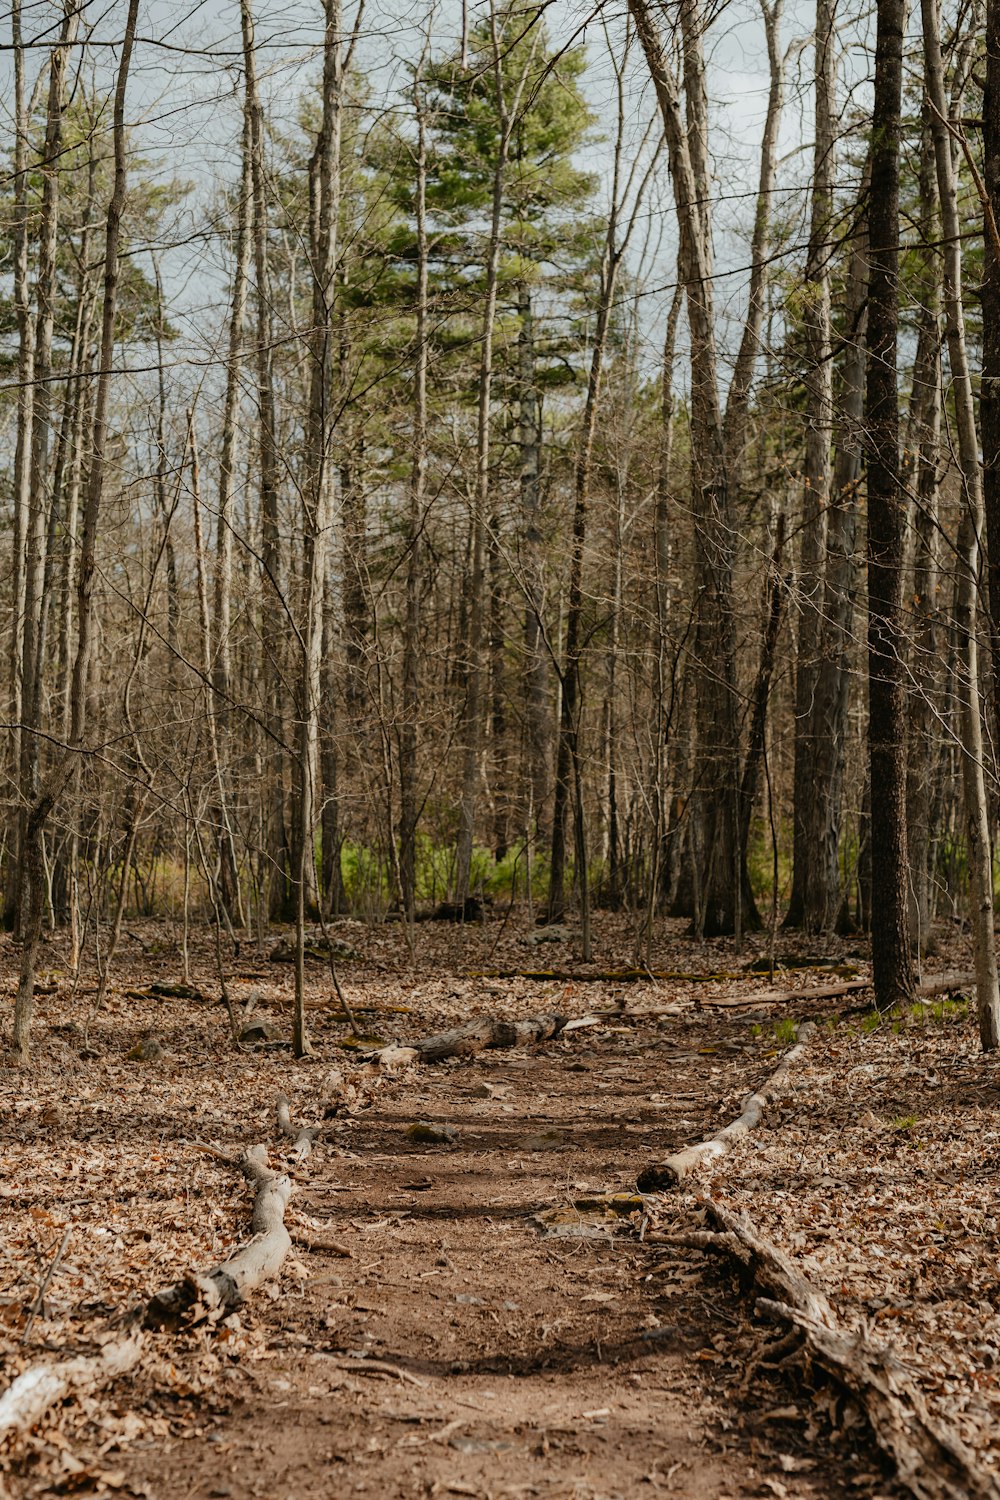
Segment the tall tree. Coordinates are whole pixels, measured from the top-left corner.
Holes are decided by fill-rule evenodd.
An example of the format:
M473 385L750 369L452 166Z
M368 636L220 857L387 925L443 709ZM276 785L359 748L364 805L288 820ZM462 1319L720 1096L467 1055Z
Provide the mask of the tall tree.
M983 521L983 497L979 437L976 426L972 381L967 350L962 275L961 231L953 145L950 133L941 44L940 0L921 0L926 90L930 107L943 235L944 303L963 495L957 551L958 574L956 608L962 675L958 690L971 903L971 922L975 960L980 1035L983 1049L990 1052L1000 1046L1000 994L995 947L991 832L985 785L976 624L980 534Z
M73 769L76 757L83 749L87 725L88 681L95 625L93 599L97 536L103 498L107 455L109 409L115 342L120 239L127 178L125 107L128 79L136 31L139 0L129 0L114 97L113 122L114 183L107 213L104 264L104 296L99 374L94 407L90 463L83 519L77 608L78 640L73 674L70 746L42 786L28 814L25 830L23 944L12 1035L12 1058L21 1066L29 1061L31 1023L34 1010L35 975L43 925L45 876L44 833L50 814Z
M814 135L810 225L802 314L806 364L806 422L802 530L798 578L799 618L796 659L795 748L793 803L793 880L786 924L823 932L834 926L839 910L839 877L836 846L831 859L827 845L838 842L839 827L831 827L831 809L814 777L820 740L834 729L819 719L817 687L819 647L822 634L823 568L832 475L833 381L831 270L835 167L834 132L836 117L836 16L834 0L817 0L814 36Z
M268 234L268 193L265 158L265 123L257 85L256 45L250 0L241 0L240 8L245 80L244 106L249 122L256 317L256 367L261 543L261 634L265 702L263 720L267 744L268 775L262 789L265 899L270 916L290 916L291 860L285 812L284 767L286 745L284 735L283 617L287 620L290 604L285 592L283 553L279 528L279 442L273 344L273 310Z
M883 1010L912 997L914 982L908 931L908 871L905 806L906 791L903 578L906 501L900 481L897 355L899 318L899 216L902 61L906 0L878 0L875 66L869 234L868 357L866 401L869 732L872 882L872 951L876 1005Z
M983 316L982 373L980 403L984 498L988 546L988 591L993 673L993 740L1000 746L1000 0L987 0L985 32L985 73L983 99L984 200L983 205L984 275L980 292Z
M479 765L484 710L487 522L490 508L490 433L494 337L499 281L505 180L512 139L540 35L534 24L538 15L514 9L500 15L494 0L490 0L488 66L492 72L499 127L493 174L480 345L477 410L475 482L471 499L471 561L466 659L466 695L461 727L462 751L461 794L456 855L455 889L459 903L464 903L469 894L478 797ZM521 50L519 69L512 78L505 74L503 29L526 28L530 41Z
M740 380L731 386L728 415L722 405L713 292L707 101L703 40L706 18L695 0L683 0L678 13L686 111L682 112L680 82L672 67L659 22L647 0L630 0L629 6L656 91L668 149L679 232L679 273L684 283L691 344L690 430L697 611L694 668L697 675L698 782L692 795L693 814L688 841L695 932L705 935L737 932L757 920L746 875L740 831L740 751L735 649L733 476L729 465L738 448L763 315L762 292L777 115L781 97L781 73L775 49L779 9L764 10L771 58L771 82L751 259L757 271L741 344Z

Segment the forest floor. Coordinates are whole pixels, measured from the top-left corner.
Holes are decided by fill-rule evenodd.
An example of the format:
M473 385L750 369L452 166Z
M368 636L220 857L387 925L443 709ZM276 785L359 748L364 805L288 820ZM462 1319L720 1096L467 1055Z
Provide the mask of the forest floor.
M551 1011L589 1022L538 1046L392 1071L362 1059L338 1010L325 963L309 965L313 1057L297 1062L280 1043L234 1048L204 933L191 951L191 985L205 1000L150 992L181 979L177 931L165 924L133 924L102 1010L86 977L74 992L58 935L48 946L31 1071L0 1071L0 1392L24 1368L93 1348L118 1314L184 1274L225 1260L248 1225L250 1196L233 1163L243 1147L261 1142L295 1177L287 1223L298 1243L276 1280L218 1329L154 1334L133 1377L68 1401L0 1451L0 1493L306 1500L312 1496L630 1497L635 1495L825 1497L902 1495L855 1402L806 1365L759 1369L769 1331L728 1263L662 1241L697 1224L704 1194L746 1212L830 1298L846 1323L893 1347L918 1379L933 1414L974 1448L987 1468L1000 1467L1000 1273L997 1262L1000 1073L980 1052L969 1005L941 1000L878 1024L862 1010L870 992L812 1001L772 998L832 978L817 967L791 968L773 979L753 967L764 943L693 945L669 925L650 957L660 980L587 979L628 968L633 950L625 919L597 914L594 966L581 965L573 933L549 946L524 918L478 926L419 925L412 950L399 926L337 922L343 988L371 1040L413 1040L484 1014L516 1020ZM633 1197L639 1170L730 1122L790 1046L793 1021L820 1019L803 1060L759 1128L683 1192ZM246 948L228 974L240 1011L289 1034L292 968ZM274 1127L277 1094L288 1094L295 1121L322 1126L310 1155L297 1164ZM868 973L858 945L838 941L820 954L843 975ZM13 1000L18 948L4 940L0 982ZM935 961L943 970L967 963L960 934ZM782 960L801 963L800 945L786 942Z

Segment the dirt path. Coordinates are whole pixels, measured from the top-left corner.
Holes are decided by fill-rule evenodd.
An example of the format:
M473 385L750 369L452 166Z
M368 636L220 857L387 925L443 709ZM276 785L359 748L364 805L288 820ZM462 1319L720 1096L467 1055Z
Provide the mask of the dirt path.
M711 1127L754 1073L746 1027L688 1024L680 1035L633 1025L583 1032L525 1055L493 1053L469 1063L422 1069L338 1132L339 1143L310 1157L296 1200L352 1257L304 1254L272 1302L265 1300L248 1317L259 1342L221 1365L209 1408L195 1402L172 1417L170 1438L133 1444L125 1468L134 1486L157 1496L255 1496L286 1500L324 1494L615 1497L660 1491L700 1497L841 1495L861 1469L837 1452L834 1483L785 1396L739 1403L720 1369L744 1316L737 1291L640 1243L632 1221L602 1206L603 1195L630 1191L643 1163ZM409 1136L414 1123L456 1131L451 1145L431 1145ZM150 1410L163 1416L162 1390L145 1378L142 1389Z
M145 993L152 980L177 980L177 949L142 928L143 952L123 969L104 1011L64 984L54 943L31 1075L0 1074L0 1208L0 1387L31 1363L90 1348L108 1318L184 1272L223 1260L247 1224L248 1196L236 1170L198 1145L205 1141L231 1155L259 1140L280 1160L273 1101L287 1092L297 1119L315 1122L332 1096L338 1103L314 1152L298 1167L289 1220L294 1232L336 1239L350 1255L297 1248L279 1281L254 1296L237 1321L214 1332L156 1336L134 1379L59 1409L19 1447L0 1455L0 1481L16 1496L134 1494L153 1500L305 1500L313 1495L619 1497L666 1492L706 1500L755 1495L794 1499L893 1495L861 1424L830 1390L758 1368L766 1335L734 1278L696 1253L642 1242L642 1211L607 1196L632 1193L641 1167L721 1127L771 1071L787 1040L752 1017L696 1010L701 985L630 986L628 1007L667 1003L665 1017L616 1014L537 1047L409 1070L392 1079L347 1051L322 964L311 968L316 1059L297 1063L282 1049L234 1053L221 1008L201 1000ZM488 1012L512 1019L555 1009L576 1017L624 998L614 985L468 980L461 971L483 962L475 934L449 935L441 953L419 953L414 984L398 934L352 929L353 940L367 945L348 986L369 1027L406 1041ZM237 1002L286 1035L289 973L259 960L231 980ZM66 1234L67 1242L29 1339L22 1337L39 1282ZM523 965L531 939L511 930L499 959ZM191 980L208 997L214 988L208 944Z

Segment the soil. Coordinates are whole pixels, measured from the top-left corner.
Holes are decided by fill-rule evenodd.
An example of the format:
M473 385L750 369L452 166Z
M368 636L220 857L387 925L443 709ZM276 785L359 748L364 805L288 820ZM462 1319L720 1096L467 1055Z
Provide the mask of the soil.
M491 931L419 929L415 955L399 929L337 925L357 957L343 968L344 987L367 1031L405 1042L481 1014L602 1016L543 1045L388 1074L353 1049L322 963L310 966L315 1057L297 1062L278 1045L234 1051L212 973L210 940L192 954L188 981L206 1000L145 994L150 983L180 978L175 934L140 926L103 1011L59 969L65 955L54 942L31 1074L0 1074L4 1127L0 1189L8 1235L0 1268L0 1350L5 1382L30 1364L88 1347L119 1311L193 1267L206 1268L225 1256L247 1226L250 1195L224 1156L263 1140L275 1164L294 1155L274 1130L274 1098L287 1092L295 1120L322 1126L296 1177L288 1224L297 1237L344 1250L296 1247L280 1278L219 1329L157 1335L133 1379L65 1405L0 1459L12 1495L62 1493L304 1500L311 1495L621 1497L665 1492L694 1498L895 1496L874 1443L850 1402L799 1367L760 1369L770 1337L732 1273L695 1253L644 1240L651 1206L633 1195L639 1169L730 1121L747 1092L768 1077L786 1043L750 1012L700 1009L722 996L768 989L769 980L721 947L682 958L703 975L740 963L733 980L644 983L470 979L468 972L498 964L536 970L551 959L523 920L498 942ZM239 1003L286 1035L289 970L243 955L230 982ZM627 958L625 936L609 922L599 960L605 973ZM27 1320L66 1228L71 1234L27 1339ZM559 969L583 972L567 939L558 952ZM671 970L682 960L673 948L653 964ZM10 994L17 956L5 951Z

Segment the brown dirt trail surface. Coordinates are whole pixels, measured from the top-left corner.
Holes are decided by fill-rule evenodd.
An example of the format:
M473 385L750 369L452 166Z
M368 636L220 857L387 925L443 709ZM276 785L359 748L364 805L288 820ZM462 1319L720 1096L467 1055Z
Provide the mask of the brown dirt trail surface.
M123 970L106 1010L94 1015L59 975L56 949L32 1073L2 1075L0 1386L34 1362L88 1349L110 1318L190 1268L206 1269L230 1253L247 1223L249 1196L236 1170L218 1157L264 1141L276 1166L284 1148L296 1183L287 1221L294 1237L350 1252L296 1247L280 1278L219 1329L151 1335L149 1352L132 1379L63 1406L2 1460L0 1479L17 1496L61 1493L308 1500L308 1496L529 1496L589 1500L668 1492L704 1500L750 1495L809 1497L894 1494L863 1429L843 1419L836 1395L791 1386L781 1372L747 1375L762 1339L733 1275L693 1254L642 1242L645 1209L631 1197L640 1168L725 1124L772 1069L782 1043L735 1013L701 1014L690 1002L702 986L630 985L628 1008L678 1007L679 1015L612 1015L537 1047L387 1073L350 1049L321 965L312 967L316 1058L296 1062L278 1046L234 1053L220 1006L140 993L151 981L177 979L177 953L144 928L145 952ZM376 930L370 942L351 924L351 942L365 950L344 981L368 1029L404 1042L485 1013L515 1019L550 1010L577 1017L617 1002L614 985L465 980L462 971L487 955L482 935L427 936L412 982L400 934ZM290 974L254 959L232 983L238 1000L283 1034ZM311 1155L297 1166L273 1126L277 1093L289 1095L294 1119L323 1127ZM40 1280L68 1229L68 1240L29 1338L23 1336ZM216 990L208 961L194 964L193 987L208 996Z

